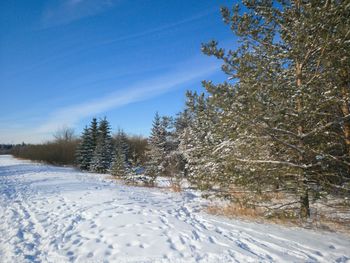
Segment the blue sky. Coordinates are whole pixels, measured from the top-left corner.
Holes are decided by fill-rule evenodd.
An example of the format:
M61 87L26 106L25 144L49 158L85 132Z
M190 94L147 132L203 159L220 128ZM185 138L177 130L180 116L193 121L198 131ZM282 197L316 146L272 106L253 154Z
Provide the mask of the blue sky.
M228 27L222 21L219 10L220 6L231 6L233 1L193 0L63 0L27 1L1 0L0 5L0 90L1 97L0 110L0 143L42 142L51 139L54 132L63 127L73 127L78 135L92 117L107 117L113 129L122 128L128 133L148 136L156 110L162 115L173 115L183 108L186 90L202 90L200 80L224 81L226 77L220 70L220 62L201 53L200 44L215 39L227 45L235 45L233 37Z

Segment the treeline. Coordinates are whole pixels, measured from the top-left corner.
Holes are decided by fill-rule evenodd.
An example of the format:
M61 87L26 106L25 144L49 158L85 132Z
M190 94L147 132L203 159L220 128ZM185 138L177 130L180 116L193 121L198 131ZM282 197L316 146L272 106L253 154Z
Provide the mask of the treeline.
M25 144L25 143L14 145L0 145L0 154L11 154L16 157L36 161L44 162L56 165L64 165L79 166L79 159L78 155L80 150L79 145L81 145L81 139L74 134L74 130L70 128L62 128L53 135L54 139L50 141L40 144ZM122 134L123 140L127 146L126 158L133 164L142 165L146 162L146 155L147 139L141 136L131 135L127 135L120 129L115 135L111 135L111 145L117 143L121 134ZM94 122L97 128L97 121L95 118L93 122ZM110 149L114 149L112 145ZM81 167L84 170L88 170Z
M129 136L121 129L112 137L109 123L106 118L99 120L93 118L89 126L86 126L80 138L80 142L76 152L76 163L81 170L103 173L109 173L115 176L126 178L138 174L141 170L143 175L147 175L142 179L149 184L154 184L157 177L162 176L174 178L174 183L179 183L180 180L186 176L186 171L185 167L186 161L179 150L180 138L178 137L188 125L188 120L182 112L175 118L164 116L162 117L157 113L153 122L151 134L148 140L141 137L133 136Z
M14 145L10 144L0 144L0 154L9 154L11 153L11 149L15 146Z
M75 165L75 154L79 141L74 135L74 131L68 128L64 128L54 133L54 139L55 140L40 144L24 144L16 145L11 149L10 153L16 157L26 159L45 162L50 164L61 165Z
M143 166L146 161L146 156L147 140L140 136L128 136L123 130L119 129L116 134L112 137L110 125L106 118L102 119L99 121L94 117L89 127L86 126L81 136L79 145L76 151L76 163L81 170L103 173L107 173L108 172L116 176L122 176L129 175L136 171L137 167Z
M75 152L77 145L77 140L69 142L58 142L60 143L54 141L41 144L32 144L20 145L16 146L11 150L11 154L16 157L26 159L45 162L50 164L59 165L74 165L75 161Z

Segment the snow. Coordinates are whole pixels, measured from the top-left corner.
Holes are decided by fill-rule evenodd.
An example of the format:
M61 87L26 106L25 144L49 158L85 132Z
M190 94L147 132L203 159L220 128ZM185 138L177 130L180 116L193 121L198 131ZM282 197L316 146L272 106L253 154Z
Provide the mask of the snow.
M127 186L107 179L105 175L83 173L71 168L49 166L16 159L8 155L0 155L0 262L258 262L350 262L350 237L341 234L296 228L289 228L275 225L252 223L209 215L200 210L205 202L199 197L188 192L174 193L159 189Z

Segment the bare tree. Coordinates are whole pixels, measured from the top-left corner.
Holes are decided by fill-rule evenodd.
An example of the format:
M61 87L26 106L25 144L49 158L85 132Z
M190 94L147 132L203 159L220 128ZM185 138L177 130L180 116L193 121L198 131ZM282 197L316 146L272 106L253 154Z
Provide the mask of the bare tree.
M76 139L75 133L73 128L68 127L64 126L63 127L57 130L53 135L55 139L55 142L70 142Z

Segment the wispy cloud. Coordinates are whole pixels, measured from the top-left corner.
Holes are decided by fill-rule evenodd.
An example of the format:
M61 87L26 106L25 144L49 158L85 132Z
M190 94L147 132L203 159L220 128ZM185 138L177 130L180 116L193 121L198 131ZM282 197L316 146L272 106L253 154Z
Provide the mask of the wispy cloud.
M144 30L140 32L128 34L117 37L91 43L92 42L82 44L78 43L73 44L63 50L59 50L32 63L28 67L22 68L10 73L8 77L15 77L22 74L28 74L35 70L39 70L49 64L71 56L80 52L85 52L108 45L124 41L141 38L154 34L169 31L169 29L176 28L204 18L218 11L215 9L209 9L203 12L198 13L176 22L164 24L157 27ZM63 10L68 9L68 6L74 6L70 9L75 9L75 7L86 2L96 2L91 0L65 0L55 11L53 6L46 8L43 15L43 27L45 28L68 23L88 15L88 13L79 15L78 9L75 15L65 17ZM101 0L101 7L106 6L100 10L101 12L107 9L107 7L112 7L117 4L116 0L111 1Z
M93 100L84 102L76 105L72 105L61 108L52 113L49 119L40 125L35 132L44 133L52 132L63 125L73 126L81 120L81 119L99 114L128 104L146 100L165 93L177 88L182 87L190 82L204 78L218 70L219 66L217 62L207 63L203 63L202 59L197 58L182 64L166 74L137 83L131 84L129 87Z
M199 81L208 77L214 72L219 71L220 67L219 62L215 61L209 62L206 57L200 56L178 64L166 73L159 76L143 80L139 82L133 83L123 89L116 88L118 91L107 94L98 98L72 105L68 105L57 109L51 112L47 109L44 114L36 111L30 111L18 113L8 116L1 116L0 121L2 124L0 127L0 143L19 143L23 142L39 143L51 139L53 133L64 126L75 127L82 119L94 116L125 106L129 104L147 100L174 90L178 88L185 88L192 83L199 83Z
M56 2L56 4L49 3L44 10L42 14L42 28L48 28L60 25L68 24L74 21L85 17L92 16L96 15L107 10L115 5L119 1L115 0L63 0Z
M215 9L211 9L204 12L196 14L192 16L176 22L162 25L155 28L152 28L138 33L125 35L117 38L106 40L97 44L97 45L101 45L110 44L122 41L138 38L165 31L167 31L172 28L175 28L188 23L202 19L207 16L218 11Z

